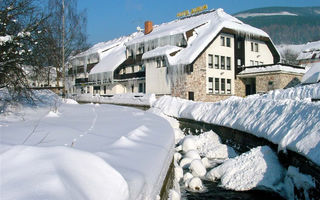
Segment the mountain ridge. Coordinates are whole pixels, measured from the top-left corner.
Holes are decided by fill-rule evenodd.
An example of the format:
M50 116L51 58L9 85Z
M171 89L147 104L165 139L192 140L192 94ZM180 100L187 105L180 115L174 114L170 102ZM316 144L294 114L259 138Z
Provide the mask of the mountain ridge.
M318 40L320 40L320 5L315 7L268 7L251 9L239 12L232 15L236 17L245 23L261 29L268 33L272 39L276 44L300 44Z

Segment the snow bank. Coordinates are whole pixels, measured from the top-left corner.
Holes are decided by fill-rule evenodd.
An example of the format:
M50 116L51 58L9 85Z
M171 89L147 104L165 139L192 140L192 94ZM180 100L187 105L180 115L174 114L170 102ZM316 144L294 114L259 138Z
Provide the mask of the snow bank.
M23 117L11 119L5 115L0 115L0 140L1 174L5 174L5 178L0 180L0 188L5 188L1 193L0 199L25 199L29 197L35 199L155 199L159 193L168 169L173 157L174 133L167 121L160 117L150 113L131 108L111 105L77 104L62 104L58 105L56 112L48 107L41 107L29 110L24 109ZM59 113L57 117L46 117L49 113Z
M101 103L120 104L135 105L147 106L151 106L154 101L155 103L156 99L156 98L154 94L131 93L126 93L124 94L118 94L110 95L109 97L105 96L96 95L94 96L91 94L83 94L76 97L76 100L80 102L84 102Z
M128 184L121 174L99 157L90 153L65 147L43 147L17 146L5 146L6 150L0 155L1 169L1 186L0 195L1 199L13 199L17 200L21 199L75 199L84 200L88 199L95 200L105 199L124 200L129 199L129 193Z
M173 117L190 119L229 127L253 134L258 137L262 137L276 144L279 144L279 149L289 149L298 153L306 157L320 166L320 103L310 101L310 98L320 98L320 83L311 85L302 86L285 90L277 90L261 96L257 95L250 96L246 98L232 97L224 101L213 103L194 102L167 96L162 97L153 104L153 108L161 110L165 114Z
M275 186L279 184L283 176L284 172L283 168L279 162L276 154L267 146L263 146L252 149L248 152L241 155L235 158L227 160L222 164L207 173L207 179L214 181L217 179L221 179L221 184L223 188L239 191L244 191L254 189L270 189L275 191L279 190Z

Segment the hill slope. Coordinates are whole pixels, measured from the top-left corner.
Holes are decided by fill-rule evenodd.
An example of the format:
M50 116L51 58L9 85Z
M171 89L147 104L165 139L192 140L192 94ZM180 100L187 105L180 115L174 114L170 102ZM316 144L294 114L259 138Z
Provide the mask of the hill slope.
M243 22L262 29L268 33L276 44L299 44L317 40L320 40L320 7L268 7L262 8L253 9L234 14L235 17L239 18Z

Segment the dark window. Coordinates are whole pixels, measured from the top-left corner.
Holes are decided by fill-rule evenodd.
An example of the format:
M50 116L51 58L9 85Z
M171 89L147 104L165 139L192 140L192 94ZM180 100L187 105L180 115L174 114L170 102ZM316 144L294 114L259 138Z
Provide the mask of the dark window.
M104 87L104 94L106 94L106 91L107 87L105 85Z
M231 94L231 79L227 79L227 87L226 85L227 89L227 94Z
M139 93L143 93L144 92L143 89L143 83L139 83Z
M219 69L219 56L217 55L215 55L215 69Z
M194 101L194 92L188 92L188 99Z
M255 43L251 42L251 51L254 51L254 44Z
M226 45L227 47L231 47L231 39L227 37L226 40Z
M193 65L186 65L185 68L185 70L187 74L191 74L193 71Z
M160 68L161 66L161 60L157 60L157 68Z
M134 85L132 83L131 88L133 94L134 91Z
M273 90L274 90L274 82L273 81L269 81L268 84L268 91Z
M221 69L225 69L225 56L221 56Z
M221 94L225 94L225 80L223 77L221 80Z
M220 37L221 42L221 46L225 46L225 37L223 36Z
M213 68L213 56L214 55L210 54L208 56L208 66L209 68Z
M237 44L237 48L240 49L241 48L241 44L238 40Z
M213 79L214 78L210 77L208 79L209 84L208 82L208 89L209 93L213 93Z
M132 73L134 73L135 72L134 67L135 66L131 66Z
M255 52L259 52L259 50L258 43L255 43Z
M215 78L215 93L218 94L219 92L219 78Z
M231 70L231 57L227 57L227 70Z

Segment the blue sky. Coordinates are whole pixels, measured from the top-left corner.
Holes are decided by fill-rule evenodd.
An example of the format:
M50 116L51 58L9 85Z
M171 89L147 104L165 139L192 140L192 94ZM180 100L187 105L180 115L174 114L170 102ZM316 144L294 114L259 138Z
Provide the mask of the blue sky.
M158 24L176 19L176 13L189 9L187 10L206 4L208 5L209 9L222 8L228 13L232 14L249 9L262 7L279 6L301 7L314 6L320 6L320 0L78 0L78 5L79 9L86 9L87 11L88 23L87 30L89 37L89 43L92 44L113 39L136 31L137 25L143 28L145 20L151 20L154 24Z

